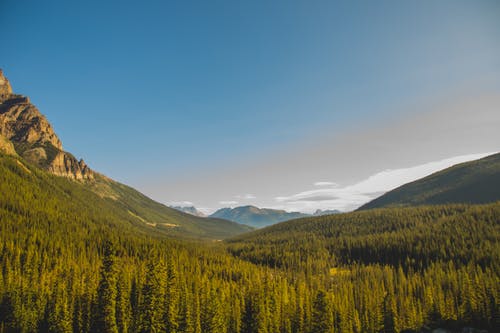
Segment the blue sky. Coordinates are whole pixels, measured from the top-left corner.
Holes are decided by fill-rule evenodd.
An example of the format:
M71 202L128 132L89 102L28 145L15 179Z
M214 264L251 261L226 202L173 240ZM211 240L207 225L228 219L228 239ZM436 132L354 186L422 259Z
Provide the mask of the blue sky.
M298 187L313 183L314 174L305 176L307 170L283 169L297 189L268 172L253 172L273 159L279 164L281 155L306 154L314 147L339 135L350 135L414 117L439 105L465 98L496 94L500 91L500 4L495 1L144 1L36 1L3 0L0 5L0 28L3 32L0 64L16 92L28 95L53 124L66 149L83 158L94 168L114 178L132 185L163 202L187 200L211 209L234 197L244 195L259 177L268 188L256 195L256 204L272 206L276 198L308 190ZM411 159L404 154L386 162L404 161L397 165L383 165L375 156L362 163L372 167L355 175L334 171L339 159L347 163L350 154L336 156L325 150L324 171L315 171L318 177L331 173L336 182L352 182L390 167L408 167L462 155L497 151L494 132L481 141L472 133L474 144L458 151L449 136L427 154ZM245 173L246 182L235 182L224 176L228 171ZM205 183L207 177L218 180L216 184ZM467 126L465 110L460 124ZM412 150L407 146L393 151Z

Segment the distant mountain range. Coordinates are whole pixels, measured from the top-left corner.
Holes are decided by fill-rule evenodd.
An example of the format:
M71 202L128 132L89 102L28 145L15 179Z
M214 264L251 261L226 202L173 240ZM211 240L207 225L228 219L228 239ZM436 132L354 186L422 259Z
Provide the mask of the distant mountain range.
M337 210L325 210L317 209L313 215L314 216L322 216L327 215L338 214L342 213L341 211Z
M250 206L244 206L233 208L221 208L209 216L213 218L220 218L259 228L271 225L280 222L308 216L309 215L297 212L287 212L283 210L260 208L248 205Z
M200 217L206 217L206 214L198 210L193 206L170 206L170 208L189 214Z
M284 210L280 210L264 208L260 208L249 205L247 206L242 206L234 208L221 208L209 216L213 218L220 218L251 226L254 227L259 228L290 220L304 217L317 216L341 213L337 210L318 210L312 215L299 212L288 212Z
M456 203L479 204L500 201L500 152L478 160L458 164L392 190L360 207L359 210L384 207L394 207Z

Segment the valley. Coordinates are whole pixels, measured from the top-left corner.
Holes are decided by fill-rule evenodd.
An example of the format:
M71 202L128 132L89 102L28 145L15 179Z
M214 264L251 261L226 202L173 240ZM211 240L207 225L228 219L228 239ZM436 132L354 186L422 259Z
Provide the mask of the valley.
M46 1L0 1L2 48L0 60L0 333L500 333L500 5L494 1L195 1Z

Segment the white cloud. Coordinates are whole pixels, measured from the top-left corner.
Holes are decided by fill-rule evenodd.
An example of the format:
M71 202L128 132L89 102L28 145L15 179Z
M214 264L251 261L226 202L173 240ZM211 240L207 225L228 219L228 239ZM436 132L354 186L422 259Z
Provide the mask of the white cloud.
M235 197L239 199L250 200L257 199L255 198L257 197L252 194L245 194L243 195L236 195Z
M338 184L334 182L324 181L319 181L314 183L314 186L331 186L336 187L340 186Z
M297 210L305 212L312 212L318 209L338 209L344 211L352 210L388 191L407 183L411 182L456 164L484 157L494 153L484 153L482 154L476 154L464 155L424 164L408 168L404 168L391 170L390 169L379 172L357 183L343 187L310 190L302 192L289 196L284 196L276 197L275 200L278 204L277 208L289 210Z
M221 205L228 206L232 206L238 204L238 201L219 201L220 206Z

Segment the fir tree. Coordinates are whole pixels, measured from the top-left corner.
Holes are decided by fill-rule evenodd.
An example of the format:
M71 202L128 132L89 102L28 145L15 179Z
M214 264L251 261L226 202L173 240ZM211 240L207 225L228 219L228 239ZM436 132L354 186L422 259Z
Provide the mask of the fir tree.
M327 295L324 291L320 290L317 294L313 304L312 321L312 326L311 333L329 333L333 328L333 319Z
M117 333L118 329L116 321L116 308L117 286L117 277L114 248L110 241L104 243L104 256L100 273L100 279L97 296L98 295L96 311L96 318L93 327L93 332L106 333Z

